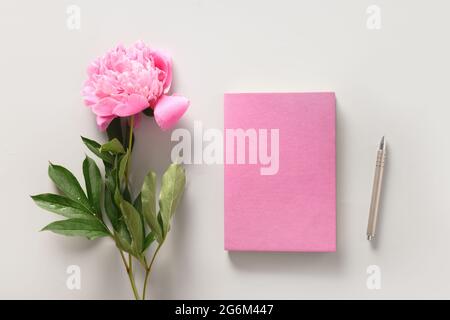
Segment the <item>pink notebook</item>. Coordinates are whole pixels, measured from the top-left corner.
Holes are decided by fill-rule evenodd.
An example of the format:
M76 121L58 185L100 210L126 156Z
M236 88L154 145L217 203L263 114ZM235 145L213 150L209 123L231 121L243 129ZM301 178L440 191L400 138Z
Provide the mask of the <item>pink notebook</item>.
M336 250L336 186L335 127L336 117L334 92L318 93L232 93L224 95L224 119L225 161L224 178L225 250L250 251L331 252Z

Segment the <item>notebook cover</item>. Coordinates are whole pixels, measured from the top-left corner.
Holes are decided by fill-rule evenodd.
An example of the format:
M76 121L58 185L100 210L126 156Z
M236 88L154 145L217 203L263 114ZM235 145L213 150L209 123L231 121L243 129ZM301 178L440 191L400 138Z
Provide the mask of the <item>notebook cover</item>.
M224 223L225 249L233 251L282 251L305 252L331 252L336 250L336 187L335 126L336 118L334 93L329 92L321 93L230 93L224 95L224 142L225 146L224 185ZM256 133L259 141L267 141L268 151L276 151L276 147L270 142L271 130L278 129L278 169L275 174L276 165L271 165L272 171L263 175L261 169L269 166L261 164L261 159L250 161L250 139L244 140L246 149L245 163L237 163L237 152L238 143L234 134L239 127L248 133L247 128ZM233 132L229 141L227 137L228 132ZM266 136L260 133L266 129ZM276 157L272 155L272 163ZM258 141L257 148L261 149Z

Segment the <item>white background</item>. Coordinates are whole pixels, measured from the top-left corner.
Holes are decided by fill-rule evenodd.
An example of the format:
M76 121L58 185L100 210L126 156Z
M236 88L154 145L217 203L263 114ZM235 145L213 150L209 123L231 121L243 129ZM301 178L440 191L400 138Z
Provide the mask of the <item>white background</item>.
M60 236L38 230L58 217L36 207L28 195L55 190L47 175L48 160L67 166L81 179L81 163L87 151L81 143L80 134L99 140L106 139L96 128L93 115L82 103L80 93L87 63L121 41L127 46L140 39L151 45L171 51L174 61L175 91L190 97L191 107L178 126L192 130L194 120L201 120L205 128L223 128L223 93L233 91L336 91L337 101L337 219L338 248L336 253L228 253L223 250L223 168L219 166L187 165L188 186L168 240L156 262L150 282L150 298L268 298L450 298L450 201L449 99L450 49L448 42L450 5L448 1L378 1L355 0L350 1L172 0L150 1L44 1L2 0L0 6L1 167L0 298L126 299L133 297L116 248L109 239L94 241ZM160 174L170 159L170 132L162 133L150 119L146 119L138 130L132 166L135 188L139 187L147 170L153 168ZM365 238L376 146L383 133L387 137L389 152L378 240L372 246ZM66 288L66 267L79 264L82 274L82 289L71 291ZM381 268L381 290L368 290L366 268L373 263ZM381 30L369 30L366 26L368 5L381 7ZM66 9L72 3L81 8L81 30L69 30Z

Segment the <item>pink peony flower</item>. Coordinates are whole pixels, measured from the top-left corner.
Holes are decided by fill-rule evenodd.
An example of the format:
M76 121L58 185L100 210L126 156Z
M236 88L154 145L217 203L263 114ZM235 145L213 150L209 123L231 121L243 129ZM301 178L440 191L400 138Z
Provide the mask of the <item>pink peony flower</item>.
M85 104L97 115L97 124L101 130L105 130L113 119L117 117L126 117L137 115L146 108L153 108L156 122L164 130L170 128L180 119L189 106L189 100L183 97L167 95L170 89L172 78L172 62L170 57L162 51L151 49L142 42L138 42L129 48L120 45L109 51L103 56L95 60L87 69L88 77L84 84L82 92Z

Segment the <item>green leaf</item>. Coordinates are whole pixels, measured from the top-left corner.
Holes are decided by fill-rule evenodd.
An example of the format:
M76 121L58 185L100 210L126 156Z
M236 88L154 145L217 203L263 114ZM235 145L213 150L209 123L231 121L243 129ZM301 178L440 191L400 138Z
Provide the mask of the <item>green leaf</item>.
M163 237L162 238L163 232L157 220L156 205L156 176L155 172L151 171L145 177L141 192L142 213L147 223L152 231L155 235L155 237L159 243L162 243Z
M122 193L123 199L131 203L132 201L132 197L129 189L127 185L126 186L125 184L124 189Z
M43 209L63 216L69 218L79 218L93 214L84 207L77 202L66 197L61 195L46 193L48 194L42 194L31 196L31 197L36 204Z
M112 193L114 193L116 188L117 173L117 169L115 168L113 168L113 169L108 172L110 173L106 173L105 178L105 184L107 188Z
M131 245L135 252L137 256L142 252L144 236L143 232L143 228L140 215L139 214L132 204L122 199L121 202L120 207L125 223L130 234L132 240Z
M159 199L159 203L161 218L163 226L163 237L164 239L170 227L170 221L173 216L175 212L181 197L184 190L186 180L185 171L183 167L179 164L171 164L162 177L162 181L160 194Z
M121 195L118 187L117 186L114 194L113 199L116 205L120 208L121 203L123 199L122 195Z
M105 191L104 204L106 214L111 223L113 227L113 229L117 231L119 227L119 222L121 215L119 208L116 205L113 199L113 197L112 193L108 190Z
M144 253L150 246L154 241L155 240L155 236L153 232L151 232L145 237L144 242L142 253Z
M115 231L119 230L119 221L121 217L121 213L119 207L120 202L116 202L114 197L116 190L117 170L114 166L109 172L106 172L105 179L106 191L105 189L104 205L106 213Z
M102 182L100 171L97 165L94 160L87 156L83 162L83 171L86 187L88 198L90 204L97 216L97 217L101 218L102 214L101 213L101 196L103 187Z
M131 239L128 231L123 223L121 223L120 226L114 236L115 238L117 247L129 253L134 254L133 249L131 245Z
M121 143L117 138L115 138L104 144L100 147L100 152L111 152L117 154L121 154L125 153L125 151L122 144Z
M142 212L142 205L141 194L140 192L133 202L133 205L138 212Z
M129 148L126 153L122 158L120 161L119 168L119 174L118 179L119 177L119 182L122 182L125 176L125 173L127 169L130 153Z
M87 208L91 208L90 203L79 183L73 174L68 170L62 166L56 165L50 163L48 170L48 173L53 182L55 183L59 190L60 190L69 198L78 202Z
M92 240L93 239L101 237L108 236L109 234L107 230L104 226L98 219L92 217L88 219L74 218L60 221L56 221L44 227L41 231L51 231L55 233L64 235L69 236L83 236L88 238Z
M92 152L98 157L104 161L109 164L113 164L114 162L114 157L110 154L106 152L102 152L100 151L101 145L97 142L84 137L81 137L84 143L91 152Z
M144 235L146 233L145 226L145 220L142 213L142 206L141 195L139 192L139 194L135 199L133 202L133 205L136 210L139 214L141 218L142 228L143 226L143 231Z
M124 138L122 132L121 118L115 118L110 124L107 128L107 133L109 140L111 140L115 138L121 142L123 146L124 142Z

